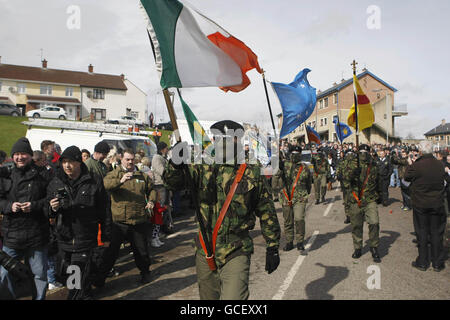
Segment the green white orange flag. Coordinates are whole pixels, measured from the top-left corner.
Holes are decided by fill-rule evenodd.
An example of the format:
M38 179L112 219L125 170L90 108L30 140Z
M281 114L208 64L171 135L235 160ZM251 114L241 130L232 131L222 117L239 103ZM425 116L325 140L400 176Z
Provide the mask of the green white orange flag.
M178 93L182 106L183 111L189 128L193 143L195 144L202 145L202 149L207 150L211 153L213 149L213 145L211 141L200 123L195 115L183 99L179 91Z
M374 121L374 112L370 101L363 91L355 74L353 77L353 82L355 94L357 98L358 113L358 130L361 131L367 128L371 127ZM355 106L354 103L350 110L347 121L348 125L356 129L356 121Z
M156 60L156 66L160 76L160 83L163 89L171 87L179 88L196 87L219 87L225 91L239 92L247 87L251 83L245 72L255 68L259 73L263 73L258 63L257 56L241 41L234 37L213 21L194 9L176 0L140 0L148 21L148 29L152 42Z

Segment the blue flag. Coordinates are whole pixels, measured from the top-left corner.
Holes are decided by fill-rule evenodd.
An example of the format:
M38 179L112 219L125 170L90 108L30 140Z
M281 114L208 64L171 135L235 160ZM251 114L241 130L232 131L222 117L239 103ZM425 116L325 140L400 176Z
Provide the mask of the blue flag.
M316 103L316 88L311 87L307 79L307 75L311 70L306 68L300 71L293 82L289 84L271 82L272 86L279 99L282 108L283 120L280 136L282 138L290 133L307 120L309 116L313 113Z
M335 125L335 131L338 138L341 143L344 139L348 137L353 133L348 125L344 123L337 121L339 120L334 119L333 122Z

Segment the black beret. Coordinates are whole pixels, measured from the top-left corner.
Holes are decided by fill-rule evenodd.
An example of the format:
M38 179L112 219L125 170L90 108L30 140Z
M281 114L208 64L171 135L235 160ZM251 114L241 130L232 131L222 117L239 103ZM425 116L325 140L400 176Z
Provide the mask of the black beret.
M235 131L239 129L243 131L244 131L244 127L238 123L231 120L222 120L224 121L220 121L213 124L210 128L212 130L214 129L220 131L223 135L227 134L227 130L230 129L234 130Z
M300 146L296 145L290 145L289 148L289 152L296 152L300 153L302 152L302 148Z
M359 151L365 151L370 152L370 146L369 146L366 144L363 144L359 145Z

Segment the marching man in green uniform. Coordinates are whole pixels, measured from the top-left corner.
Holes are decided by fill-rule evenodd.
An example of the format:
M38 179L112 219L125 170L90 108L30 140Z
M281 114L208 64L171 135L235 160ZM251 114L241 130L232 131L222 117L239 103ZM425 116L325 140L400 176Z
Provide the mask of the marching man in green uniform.
M303 242L305 237L305 212L306 206L311 189L312 181L311 173L307 165L301 162L301 157L302 149L298 146L290 146L290 160L284 161L274 179L273 185L276 192L281 191L279 200L282 206L284 221L284 229L286 236L286 244L283 250L288 252L294 248L293 242L294 238L294 224L297 244L297 249L301 251L305 250Z
M188 159L184 153L187 149L187 144L183 142L176 145L172 148L172 157L168 164L163 177L166 186L173 191L182 188L191 181L191 189L200 211L202 222L197 221L201 231L203 224L207 240L203 237L201 232L195 237L196 247L196 267L199 287L200 299L205 300L243 300L249 298L249 286L250 257L254 250L252 238L248 232L255 227L256 217L260 219L261 231L266 243L266 270L269 274L276 270L280 261L278 251L280 236L280 227L277 217L269 185L259 166L245 163L243 148L240 144L240 137L236 135L237 131L244 133L242 125L232 121L222 121L213 125L210 129L214 132L215 148L215 162L211 164L182 165L176 158ZM225 155L230 154L224 150L232 148L235 152L231 159L225 159ZM213 254L207 255L208 244L212 250ZM179 152L179 148L183 148L183 155Z
M350 198L352 197L352 193L350 191L350 185L349 181L343 179L343 173L347 171L349 162L353 159L357 159L352 149L348 149L343 160L339 162L338 166L336 170L336 175L339 181L342 181L342 188L344 208L346 219L344 222L346 224L350 224Z
M379 218L377 206L377 201L379 197L377 162L369 155L370 147L365 144L359 145L359 166L357 156L348 160L347 170L343 171L343 178L349 185L349 190L350 194L348 200L350 204L350 217L352 228L352 233L354 248L353 258L357 259L361 257L362 253L363 239L363 225L366 220L369 230L369 240L368 242L373 261L379 263L381 260L378 252L379 238Z
M330 166L328 162L327 158L324 152L319 147L317 150L317 154L313 155L312 162L314 169L313 177L314 181L315 197L316 201L315 204L319 204L321 202L325 203L325 197L327 189L327 182L331 177Z

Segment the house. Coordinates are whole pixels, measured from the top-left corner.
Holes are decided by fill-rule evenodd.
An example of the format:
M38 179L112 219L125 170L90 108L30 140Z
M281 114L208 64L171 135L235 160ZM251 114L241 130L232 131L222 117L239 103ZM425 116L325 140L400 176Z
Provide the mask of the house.
M438 149L442 149L449 148L450 146L450 123L446 123L445 119L443 119L441 123L441 124L424 134L427 140L428 140L432 141L434 146Z
M360 85L372 104L375 116L375 121L372 127L363 131L360 135L359 141L362 143L374 142L383 144L387 142L400 141L395 135L395 118L408 115L406 105L394 106L396 89L367 69L363 69L363 72L357 75ZM317 102L314 111L304 124L301 125L286 137L290 141L295 140L299 140L307 143L305 124L315 128L323 141L338 141L334 125L333 120L338 118L340 122L347 123L347 118L354 101L353 77L347 80L343 79L338 83L334 83L332 87L322 92L319 90L317 94ZM356 136L354 132L352 135L345 139L345 142L356 142ZM282 114L278 114L280 129L282 121Z
M23 113L47 105L57 106L65 109L69 120L92 120L101 121L126 115L132 115L147 123L148 121L147 101L146 94L123 75L112 75L95 73L92 65L88 66L87 72L53 69L48 68L48 63L44 58L41 67L35 67L5 64L0 61L0 100L16 105L21 108Z

